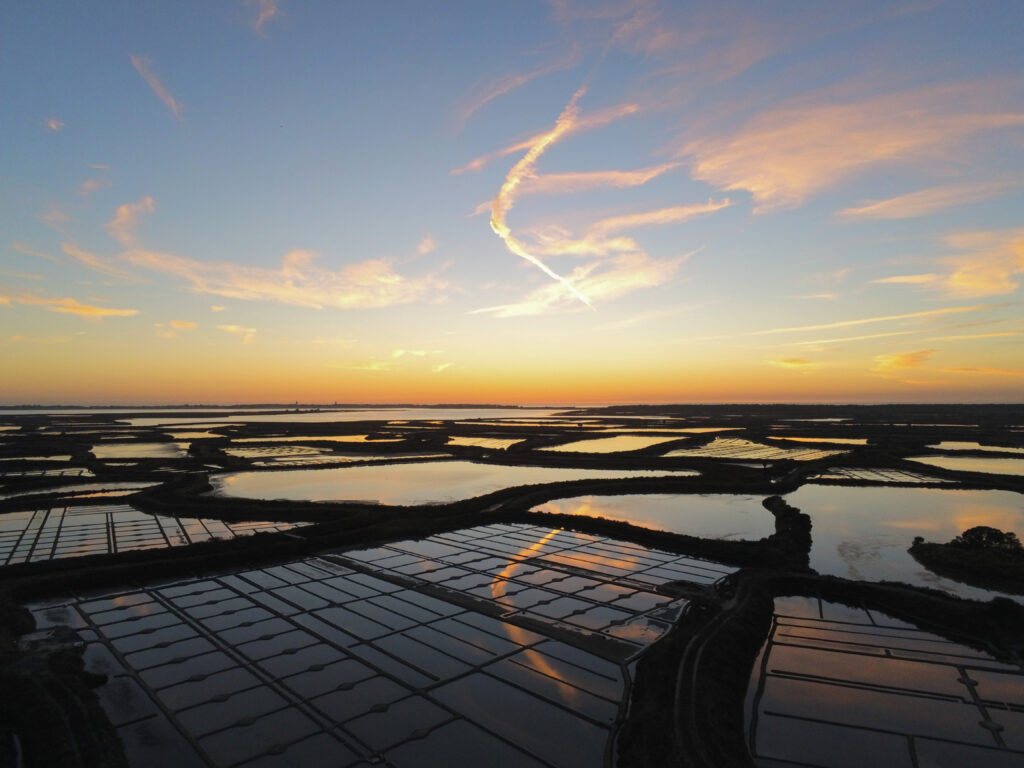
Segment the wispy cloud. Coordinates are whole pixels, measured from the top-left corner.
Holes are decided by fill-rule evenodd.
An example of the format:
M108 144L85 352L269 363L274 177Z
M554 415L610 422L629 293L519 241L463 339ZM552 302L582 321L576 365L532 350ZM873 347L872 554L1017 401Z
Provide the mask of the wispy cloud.
M640 111L640 105L633 103L626 103L590 113L579 115L572 125L565 133L570 134L577 133L602 127L607 124ZM520 152L527 151L544 137L547 133L538 133L524 140L516 142L493 152L478 157L463 166L452 170L450 174L457 175L472 172L478 172L495 160Z
M1019 286L1019 277L1024 271L1024 228L1007 230L963 232L946 237L946 244L962 254L942 260L952 271L944 278L943 288L946 295L968 298L1008 294L1016 291Z
M181 118L183 108L181 103L175 99L151 69L151 62L149 58L135 55L130 56L132 65L159 98L177 118Z
M508 212L512 209L518 193L518 189L524 178L533 176L535 163L543 153L572 127L578 115L577 101L585 94L585 88L580 88L572 97L557 119L554 127L535 142L522 158L512 167L492 203L490 225L495 234L502 240L509 251L533 264L587 306L591 306L588 298L571 282L554 271L539 258L533 254L513 235L506 221Z
M961 366L959 367L943 368L942 371L948 373L953 373L977 375L1016 376L1024 376L1024 370L987 367L977 367Z
M934 283L940 280L940 275L933 273L927 273L923 274L900 275L874 280L873 283L880 284L895 284L918 285L925 285Z
M782 346L802 346L813 347L841 343L855 342L869 340L920 333L920 331L898 331L893 332L846 337L784 343Z
M454 364L450 362L433 365L431 368L432 373L440 373L450 368Z
M730 200L726 198L718 201L709 199L706 203L677 206L601 219L589 226L583 238L575 239L563 228L550 228L534 233L535 251L544 255L603 256L613 253L630 252L641 252L642 250L633 238L626 236L611 236L615 233L643 227L676 224L714 213L731 205Z
M1024 115L975 105L980 101L998 102L998 89L979 84L933 87L844 101L835 90L793 100L759 114L738 129L690 141L680 153L693 159L692 176L725 190L746 190L753 196L756 213L798 207L811 196L855 174L880 164L944 160L959 142L977 132L1024 124Z
M134 265L187 280L193 291L240 299L270 301L310 307L364 308L389 306L438 297L448 285L433 273L411 278L397 273L388 259L373 259L347 265L336 271L321 268L314 263L318 255L310 251L296 250L285 255L279 270L225 262L204 262L174 255L133 248L124 255Z
M30 247L20 242L15 241L11 243L11 247L16 251L23 254L32 256L50 261L58 261L54 256Z
M928 338L929 341L954 341L993 338L1015 336L1024 335L1024 329L1018 330L998 332L993 332L977 334L967 334L932 337Z
M36 337L21 335L12 335L6 340L11 343L37 344L41 345L60 344L69 343L75 340L75 335L60 335L54 336Z
M118 279L127 280L137 279L134 275L118 266L112 258L102 256L86 251L71 243L63 243L61 247L63 252L77 261L92 269Z
M70 221L71 217L58 207L54 206L44 213L39 215L38 218L43 224L52 229L59 231L63 228L63 225Z
M627 188L640 186L679 166L679 163L668 163L630 171L614 170L536 175L524 179L521 185L520 194L565 194L605 188Z
M880 316L835 322L831 323L755 331L750 335L761 335L799 332L856 326L860 325L909 319L913 319L982 310L990 307L990 305L977 305L965 307L952 307L894 315Z
M590 297L595 300L610 300L638 289L659 286L672 279L692 253L669 259L653 259L645 253L628 253L607 260L577 267L568 278ZM470 314L487 313L500 318L543 314L553 311L568 311L578 307L572 296L564 291L559 283L549 283L531 292L524 300L515 303L473 310Z
M82 196L88 196L100 190L110 186L110 180L103 178L91 178L85 180L78 185L78 193Z
M952 207L965 205L997 197L1022 183L1017 180L1003 180L992 182L938 186L891 198L880 200L863 201L857 206L845 208L836 212L837 217L847 219L876 220L890 220L911 218L925 216Z
M886 355L879 355L874 357L874 365L871 370L876 373L885 374L922 367L937 350L933 349L925 349L903 353Z
M1014 293L1020 285L1020 275L1024 273L1024 228L1002 230L958 232L947 236L943 240L947 247L961 253L936 259L935 264L943 271L892 276L872 281L879 284L905 284L937 291L951 298L976 298Z
M24 292L15 294L0 294L0 304L18 303L28 305L39 306L54 312L75 314L84 317L95 318L132 316L138 314L140 310L132 309L115 309L83 304L72 298L47 298Z
M470 98L468 102L459 111L460 122L464 123L477 111L493 100L527 84L536 78L559 71L571 69L580 63L581 51L577 45L573 45L572 49L565 55L546 64L529 71L505 75L494 80L486 85Z
M44 120L43 123L44 127L50 131L55 132L59 131L66 125L63 121L55 117L51 117Z
M243 344L251 344L254 340L258 329L229 324L217 326L219 330L241 338Z
M113 219L106 224L106 228L111 237L118 241L125 247L131 247L135 242L135 229L141 214L152 213L155 209L154 199L148 195L136 202L124 204L117 208Z
M226 307L222 305L211 305L210 309L214 312L221 312L226 310Z
M183 331L192 330L198 327L198 323L190 321L185 321L173 320L166 323L155 323L156 333L158 337L169 339L176 338L179 331Z
M420 255L425 255L432 252L438 247L435 239L431 234L427 234L422 238L417 247L417 253Z
M257 16L253 23L253 27L257 34L264 36L263 26L269 21L282 14L275 0L246 0L248 6L257 8Z
M392 350L391 357L395 359L407 356L416 357L423 357L433 355L444 354L443 350L431 350L415 349L411 350L403 349Z
M806 374L818 369L820 367L818 363L804 358L798 358L791 357L787 358L778 359L766 361L770 364L788 370L792 370Z

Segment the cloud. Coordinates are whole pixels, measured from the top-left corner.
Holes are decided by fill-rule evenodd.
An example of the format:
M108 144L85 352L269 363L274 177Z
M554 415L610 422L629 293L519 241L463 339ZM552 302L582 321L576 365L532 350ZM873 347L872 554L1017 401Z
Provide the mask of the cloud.
M257 8L257 17L253 22L253 29L261 36L265 36L262 27L269 21L281 14L277 4L276 0L246 0L248 6Z
M70 217L58 207L54 206L49 209L46 213L39 215L38 219L47 226L58 231L62 228L62 225L70 221Z
M211 305L210 309L214 312L221 312L226 310L226 307L222 305Z
M731 205L730 200L726 198L718 201L710 199L705 203L678 206L602 219L589 226L583 238L573 239L565 229L553 227L533 233L535 244L534 250L544 255L556 256L603 256L614 253L643 251L631 237L610 237L612 233L640 227L681 223L702 216L716 212Z
M634 114L640 111L639 105L632 103L626 103L591 113L578 116L573 125L566 130L567 135L595 129L626 116ZM459 175L471 172L478 172L491 162L509 155L528 150L547 134L539 133L526 139L507 146L493 152L479 156L465 165L450 171L451 175Z
M133 66L163 103L167 106L177 119L181 118L183 108L181 103L173 97L163 84L151 70L151 61L146 57L131 55L130 58Z
M577 102L585 92L585 88L580 88L574 94L557 119L554 127L535 142L521 159L512 167L492 203L490 225L493 232L502 240L509 251L533 264L563 287L578 300L589 307L590 301L573 283L555 272L540 259L529 251L518 239L513 236L506 220L516 200L518 189L524 178L533 176L534 165L541 155L573 126L578 116Z
M117 208L113 219L105 225L109 235L126 247L132 246L135 241L135 229L139 218L142 214L151 213L155 210L155 204L152 197L146 195L137 202L124 204Z
M10 244L12 248L22 254L29 255L51 261L58 261L55 257L49 254L34 249L20 242L15 241Z
M967 340L1013 336L1024 335L1024 330L1012 330L1014 331L993 332L977 334L967 334L936 337L932 337L926 340L939 341L952 341Z
M443 350L425 350L419 349L413 350L397 349L392 351L391 356L394 359L400 358L405 356L422 357L431 355L444 354Z
M336 369L345 370L377 372L383 372L395 370L395 363L391 361L370 361L368 362L351 365L342 365L332 364L327 367Z
M639 289L653 287L663 284L672 278L692 253L669 259L656 260L643 253L621 254L603 262L596 262L575 268L568 279L594 300L609 300ZM553 311L568 311L578 306L571 295L566 292L559 283L549 283L533 291L521 302L473 310L471 314L486 313L501 318L543 314Z
M442 364L433 365L431 368L432 373L441 373L449 368L453 365L451 362L441 363Z
M945 295L968 298L1007 294L1016 291L1019 286L1018 276L1024 272L1024 228L1007 230L963 232L951 235L946 238L947 245L963 253L941 260L951 271L943 280L942 285Z
M627 188L639 186L677 167L680 163L668 163L632 171L620 171L616 170L536 175L525 179L521 185L520 194L565 194L604 188Z
M814 325L771 329L754 332L750 335L760 335L786 333L846 327L890 321L928 317L955 313L970 312L988 308L991 305L978 305L965 307L951 307L933 310L927 310L911 313L896 315L881 316Z
M395 272L390 261L383 259L373 259L347 265L336 271L321 268L314 263L318 255L310 251L296 250L285 255L279 270L226 262L204 262L170 254L134 249L124 254L131 264L161 273L173 275L189 282L193 291L240 299L270 301L316 308L333 307L344 309L382 307L433 298L448 285L432 274L409 278Z
M580 61L580 48L574 44L572 48L566 55L547 64L530 71L505 75L489 83L470 99L467 104L459 110L459 119L463 124L477 111L491 101L520 87L539 77L558 71L567 70L576 66Z
M177 331L192 330L198 327L198 323L190 321L185 321L173 320L166 323L155 323L156 332L159 337L169 339L177 337ZM221 329L226 329L226 326L222 326Z
M931 284L939 280L940 276L934 273L928 273L926 274L902 275L873 280L872 282L878 284L898 284L921 285Z
M950 207L966 205L995 197L1021 184L1021 181L1004 181L939 186L883 200L864 201L857 206L843 209L836 212L836 216L847 219L892 220L925 216Z
M91 269L101 272L110 276L125 280L132 280L136 279L134 275L122 269L115 264L113 259L88 252L70 243L63 243L61 247L63 252Z
M809 373L819 368L819 364L803 358L785 358L766 361L770 364L784 369L797 371L804 374Z
M692 176L724 190L746 190L752 195L757 213L798 207L815 194L873 166L896 163L925 162L931 165L949 156L956 145L975 132L1024 125L1024 114L973 107L980 100L999 101L998 90L978 83L952 86L932 87L846 101L834 91L798 98L759 114L738 129L690 141L683 148L680 154L692 158Z
M893 332L846 337L796 342L790 342L781 346L813 346L852 342L897 336L909 335L921 332L919 331L900 331Z
M425 255L432 252L437 248L437 244L433 236L427 233L421 240L417 247L417 253L420 255Z
M51 117L44 120L43 125L49 130L53 132L59 131L66 125L63 121L55 117Z
M78 193L83 196L87 196L95 192L110 186L110 182L109 179L90 178L80 183L78 189Z
M1015 376L1024 376L1024 370L1020 370L985 367L971 367L964 366L960 367L946 368L941 371L948 373L954 373L980 375Z
M52 336L44 337L32 337L21 335L12 335L6 340L11 343L18 343L37 344L44 345L69 343L75 340L75 335Z
M250 344L254 339L258 329L244 327L237 325L227 324L217 326L218 329L232 335L242 337L242 344Z
M885 374L892 372L922 367L937 350L933 349L924 349L910 352L887 355L879 355L874 357L874 365L871 370L876 373Z
M28 305L40 306L54 312L76 314L80 316L95 318L132 316L138 314L140 310L106 308L90 305L85 305L72 298L49 298L41 297L28 293L21 293L14 295L0 295L0 304L9 304L13 302Z

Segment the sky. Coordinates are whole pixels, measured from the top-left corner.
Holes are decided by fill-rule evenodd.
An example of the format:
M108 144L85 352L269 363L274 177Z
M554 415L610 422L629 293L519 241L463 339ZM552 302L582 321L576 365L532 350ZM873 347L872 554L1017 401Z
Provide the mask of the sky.
M1016 0L841 2L659 2L655 0L519 0L513 3L225 0L198 3L121 0L95 2L10 3L0 40L0 404L443 402L579 404L653 402L1021 402L1024 391L1024 4Z

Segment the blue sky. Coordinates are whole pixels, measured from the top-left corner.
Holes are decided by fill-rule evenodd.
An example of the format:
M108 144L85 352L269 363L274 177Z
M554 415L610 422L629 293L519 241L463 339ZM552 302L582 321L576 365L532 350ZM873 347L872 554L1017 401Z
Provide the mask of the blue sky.
M0 161L0 347L12 373L0 387L0 402L359 401L1019 400L1024 382L1020 280L1024 267L1024 65L1019 49L1024 7L1014 2L796 3L522 2L517 4L224 2L18 4L9 10L0 60L0 128L8 146Z

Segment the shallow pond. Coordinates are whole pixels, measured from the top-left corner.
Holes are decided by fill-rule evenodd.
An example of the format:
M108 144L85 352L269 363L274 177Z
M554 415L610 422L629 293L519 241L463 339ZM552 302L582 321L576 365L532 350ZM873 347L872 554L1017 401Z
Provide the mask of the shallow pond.
M606 453L634 451L662 443L671 441L671 438L628 435L620 435L613 437L580 440L565 444L549 447L541 450L556 452Z
M186 456L187 445L182 443L143 443L120 443L95 445L90 449L97 459L150 458L181 458Z
M928 541L944 543L970 527L983 525L1024 533L1024 496L1009 491L937 489L933 488L824 486L811 484L785 496L787 502L811 516L812 525L811 567L823 574L871 581L890 580L937 588L965 597L988 600L994 593L938 576L913 559L907 551L915 536L921 535Z
M997 474L1024 475L1024 459L1008 458L962 457L931 456L907 457L913 461L953 471L978 472Z
M831 451L814 448L786 448L762 444L739 438L722 438L716 437L711 443L695 448L681 448L666 453L664 457L686 457L777 460L783 459L802 460L814 460L843 452L841 451Z
M245 498L317 501L339 500L352 501L374 501L391 505L413 505L449 502L474 497L513 486L587 479L607 479L632 477L679 476L697 473L685 471L617 470L511 466L458 461L432 461L428 462L335 468L319 470L294 470L275 472L244 472L210 476L217 494Z
M970 450L1024 454L1024 448L989 445L984 445L977 442L953 441L945 441L927 447L941 450L958 451L965 451Z
M517 443L522 442L522 438L497 438L481 437L459 436L453 436L448 438L447 445L455 446L476 447L497 450L504 450Z
M725 539L758 539L772 535L775 531L775 517L762 506L762 497L726 494L632 494L608 496L583 496L553 500L534 507L529 511L583 515L627 522L643 527L706 538Z

